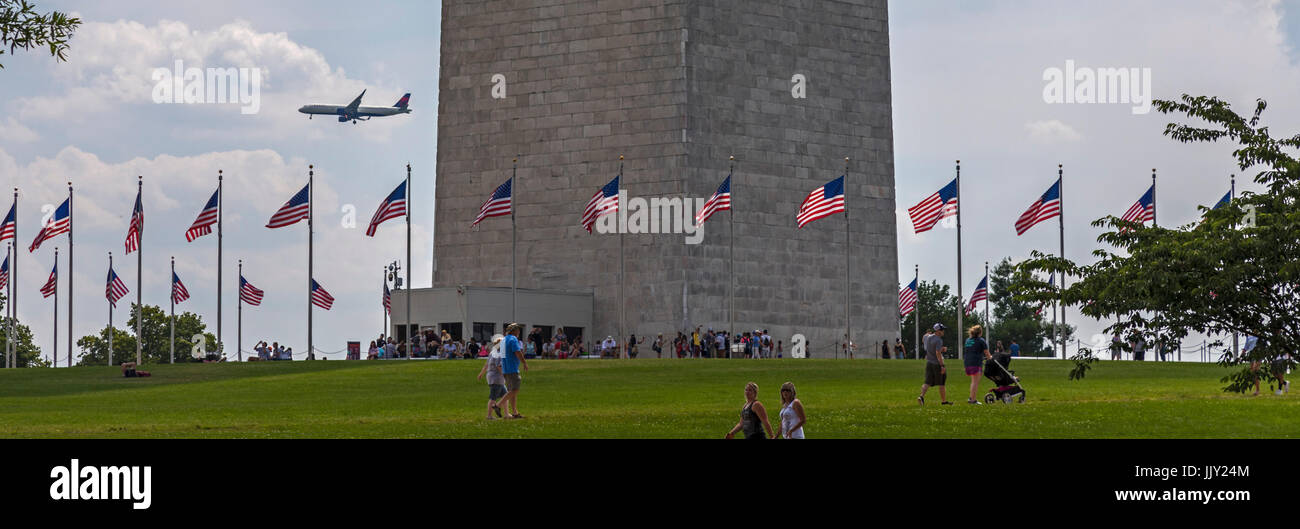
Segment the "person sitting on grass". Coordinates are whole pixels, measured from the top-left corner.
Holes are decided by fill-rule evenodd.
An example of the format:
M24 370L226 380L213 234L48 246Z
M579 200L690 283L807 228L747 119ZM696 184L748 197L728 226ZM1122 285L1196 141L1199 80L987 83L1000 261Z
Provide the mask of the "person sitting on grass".
M134 362L125 362L121 364L122 373L124 377L128 378L147 377L151 377L151 372L136 369L137 364Z
M725 439L733 439L736 433L743 430L746 439L762 439L775 438L768 416L761 402L757 401L758 385L750 381L745 387L746 404L741 409L741 420L726 434Z

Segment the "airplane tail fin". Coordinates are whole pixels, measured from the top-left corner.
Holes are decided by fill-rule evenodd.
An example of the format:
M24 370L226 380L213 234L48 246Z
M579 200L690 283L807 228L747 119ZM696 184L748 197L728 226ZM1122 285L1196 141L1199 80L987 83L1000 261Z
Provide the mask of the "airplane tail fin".
M410 97L411 93L405 93L402 97L394 106L396 108L404 109L408 107Z

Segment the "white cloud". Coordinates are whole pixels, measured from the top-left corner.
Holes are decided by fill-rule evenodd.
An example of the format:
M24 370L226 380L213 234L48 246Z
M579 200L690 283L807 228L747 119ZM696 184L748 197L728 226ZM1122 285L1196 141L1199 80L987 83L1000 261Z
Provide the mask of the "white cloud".
M61 93L21 98L9 103L9 110L25 123L47 122L82 123L113 119L115 114L153 105L154 69L173 70L178 59L187 68L253 68L261 71L261 112L256 116L241 116L238 104L166 105L166 110L188 126L176 128L179 135L200 139L231 133L231 126L241 127L241 135L269 139L301 134L301 122L307 119L295 110L305 103L346 103L367 88L367 102L397 100L403 88L371 84L348 76L342 68L332 67L319 51L292 41L285 32L260 32L248 21L234 21L210 31L194 30L181 21L162 21L150 27L135 21L120 20L115 22L86 22L76 36L77 53L71 54L67 63L48 66L50 72L68 87ZM365 137L374 141L387 141L391 129L404 123L399 120L388 126L371 128L380 132Z
M1046 120L1042 121L1034 121L1024 124L1030 140L1040 143L1072 142L1081 140L1082 136L1072 128L1058 120Z
M38 141L39 135L30 129L24 126L11 116L6 119L3 124L0 124L0 141L16 143L28 143Z

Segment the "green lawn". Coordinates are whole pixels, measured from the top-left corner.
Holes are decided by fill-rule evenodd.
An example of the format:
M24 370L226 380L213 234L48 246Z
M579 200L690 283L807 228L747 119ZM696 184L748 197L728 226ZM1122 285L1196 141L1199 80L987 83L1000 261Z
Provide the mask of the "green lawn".
M920 361L820 360L641 360L635 361L534 361L525 376L520 409L529 418L515 421L484 421L487 386L474 378L482 364L477 361L341 361L151 366L152 379L124 379L116 368L0 370L0 436L36 438L162 437L307 438L331 437L582 438L721 438L737 421L746 381L756 381L774 422L779 405L778 388L786 380L795 382L810 417L805 432L809 438L1116 438L1300 437L1300 395L1248 397L1221 393L1219 379L1225 371L1213 365L1123 362L1099 364L1084 382L1067 381L1068 362L1019 360L1013 365L1030 393L1025 405L964 405L967 380L956 361L949 380L951 406L938 406L937 390L932 390L924 409L915 402L924 369Z

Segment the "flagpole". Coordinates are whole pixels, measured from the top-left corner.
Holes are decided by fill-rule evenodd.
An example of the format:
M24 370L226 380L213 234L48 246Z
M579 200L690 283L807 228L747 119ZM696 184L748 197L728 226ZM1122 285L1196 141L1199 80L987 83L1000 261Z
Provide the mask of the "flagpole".
M54 323L53 327L54 343L52 353L53 367L57 369L58 341L58 288L57 273L58 251L58 247L55 247L54 258L55 265L54 266L55 273L54 296Z
M73 248L73 215L74 209L72 201L72 196L73 192L72 183L68 181L69 197L69 225L68 280L68 343L67 347L68 353L68 362L67 367L71 367L73 336L73 295L75 291L73 287L74 273ZM57 356L57 347L55 353Z
M10 265L10 279L7 283L6 288L6 299L9 301L6 304L6 333L5 364L6 369L13 368L11 356L12 336L12 295L13 287L12 272L13 264L11 260L13 252L13 244L11 243L6 246L7 257L6 260Z
M21 252L17 245L19 240L18 229L18 216L17 212L18 196L18 188L14 187L14 209L15 213L14 226L14 256L11 265L11 290L13 294L11 299L12 311L12 319L16 320L18 312L16 299L19 289L17 286L18 277L18 256ZM16 367L16 360L17 346L16 344L11 348L10 359L10 367ZM14 322L11 320L10 325L11 332L15 327Z
M962 273L961 214L962 206L960 198L960 193L961 189L960 182L960 160L957 160L956 164L957 204L958 202L957 221L957 290L959 298L964 291L962 284ZM963 325L964 307L958 306L956 341L958 349L958 358L964 358L964 341L961 336Z
M921 334L920 329L921 324L920 315L921 300L920 296L919 269L919 264L915 265L916 292L917 302L914 310L915 332L914 356L921 359L920 352L921 343L920 338Z
M387 301L384 299L387 289L387 268L384 266L382 276L382 283L383 287L381 290L381 301L381 305L382 318L381 337L387 334L388 319L387 306L384 302Z
M847 206L847 176L849 169L850 157L845 157L844 183L845 205L844 213L846 233L845 255L846 259L846 275L845 292L846 300L845 304L846 324L846 351L852 356L851 324L851 273L850 266L851 264L850 255L851 238L849 216Z
M735 239L735 218L736 210L730 205L729 217L730 225L729 242L730 246L729 251L730 268L729 273L729 338L723 342L728 345L725 358L731 359L730 341L734 339L735 291L734 245ZM734 205L736 196L736 188L734 179L729 186L730 197L729 202ZM734 178L735 156L731 155L730 162L729 178Z
M1232 174L1228 176L1232 179L1232 185L1227 192L1227 196L1229 196L1229 201L1236 200L1236 174ZM1233 359L1241 353L1236 342L1236 333L1235 329L1232 333L1232 355Z
M412 267L411 262L411 214L412 202L411 197L413 196L411 186L411 167L409 163L406 166L407 173L406 190L406 203L405 207L406 213L407 236L406 245L406 326L407 358L411 359L412 345L415 341L411 330L411 294L412 286L410 282L411 272Z
M624 242L626 226L620 226L619 232L620 264L619 272L620 294L620 306L619 341L624 341L628 338L625 332L626 328L625 313L625 271ZM623 176L623 165L624 156L620 154L619 179L620 191L624 185ZM626 209L627 204L619 204L620 213ZM627 350L628 344L624 343L623 350ZM620 353L619 358L624 357Z
M240 292L237 296L237 361L242 363L242 284L243 280L242 275L242 259L240 259L238 263L238 272L240 279Z
M1067 359L1066 346L1067 333L1066 320L1066 307L1064 298L1064 294L1067 284L1067 277L1064 271L1061 273L1060 294L1060 338L1062 359ZM1063 261L1065 259L1064 230L1064 205L1063 164L1058 164L1058 175L1060 206L1060 213L1058 217L1060 230L1060 255Z
M139 231L137 235L139 239L137 249L137 303L136 326L136 362L137 366L142 365L142 347L143 343L142 328L143 313L142 296L142 265L143 243L143 221L138 228ZM142 175L138 175L138 193L142 193Z
M314 177L314 165L309 165L309 182L308 189L309 193L308 202L309 209L308 224L309 237L308 238L308 274L307 335L307 348L309 356L313 350L312 321L313 312L312 307L312 289L314 281L313 272L313 207L312 200L314 193L313 185Z
M219 355L224 359L224 348L222 328L222 289L223 253L223 235L222 230L224 203L223 202L223 171L219 169L218 174L219 185L218 186L218 221L217 225L218 245L217 281L218 285L217 300L217 350Z
M14 187L14 205L13 209L15 214L14 221L13 252L10 274L10 292L11 320L9 323L10 337L15 327L14 321L17 317L17 304L16 300L18 291L17 283L18 279L18 265L17 261L20 250L17 245L19 240L18 231L18 214L17 210L18 198L18 188ZM8 365L12 368L17 368L16 359L17 345L13 344L10 348L7 355Z
M171 259L171 291L169 295L170 307L170 320L169 324L170 336L169 363L174 363L175 341L175 331L174 327L175 321L175 292L176 286L175 277L175 262L174 255Z
M512 232L512 285L511 289L512 297L512 311L511 322L517 322L517 238L516 216L517 202L514 198L518 196L517 163L518 158L513 159L511 186L511 199L512 203L511 210ZM409 261L408 263L408 276L409 274Z
M112 294L109 294L108 329L108 352L107 354L108 364L111 368L113 364L112 360L113 350L113 338L114 336L112 320L113 312ZM108 254L109 258L109 269L111 273L113 271L112 262L112 254L111 250ZM110 281L109 287L110 289L112 284Z

